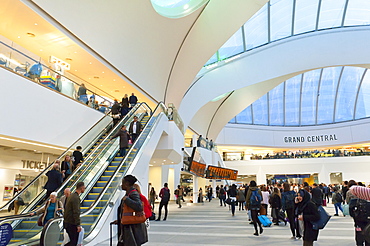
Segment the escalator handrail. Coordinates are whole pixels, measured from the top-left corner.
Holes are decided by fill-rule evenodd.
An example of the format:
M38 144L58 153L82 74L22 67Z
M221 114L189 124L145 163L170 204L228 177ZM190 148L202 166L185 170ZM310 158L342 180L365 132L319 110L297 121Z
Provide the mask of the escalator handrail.
M130 153L138 142L137 140L132 146L126 155L119 164L109 180L93 203L91 204L87 210L79 215L82 217L92 212L96 207L110 186L112 182L112 181L122 167L122 165L128 157ZM157 106L153 112L152 110L151 116L148 121L142 132L145 132L146 127L149 127L149 123L154 115L159 106L163 106L166 110L167 108L162 101ZM43 229L43 232L47 230L53 223L56 223L63 220L63 218L54 218L45 225ZM41 233L41 236L40 241L44 241L45 233ZM165 110L165 115L167 115L167 113ZM141 134L137 137L139 138Z
M53 164L54 166L54 162L53 162L48 166L40 173L29 183L20 191L14 196L4 205L0 207L0 211L7 207L13 202L17 199L32 185L43 175L48 171L49 171L52 166ZM56 159L60 159L69 152L70 152L73 146L74 146L85 136L97 125L103 120L107 117L110 112L109 110L99 121L98 121L91 127L79 138L75 141ZM100 134L108 127L104 127L104 129L98 134Z
M79 179L84 173L84 171L90 167L91 163L94 163L98 155L97 156L93 158L90 161L87 157L84 161L74 172L76 175L80 170L80 169L84 168L84 170L78 174L78 175L75 182L73 182L71 187L73 187ZM137 109L141 107L141 105L142 105L146 103L142 103L135 105L130 111L121 121L125 121L135 113ZM66 185L71 179L75 177L74 175L70 175L55 192L59 193ZM102 145L109 135L109 133L106 138L91 152L89 156L90 156L98 150L101 145ZM45 193L45 189L39 193L40 194L33 199L33 203L35 203L35 199L38 201L41 194ZM116 130L116 128L121 124L117 124L110 132L112 132ZM88 159L90 163L87 166L83 165ZM32 210L28 211L26 212L28 213L32 211ZM148 105L144 105L145 107Z
M120 122L124 121L131 117L136 111L138 109L139 109L143 104L145 108L148 105L144 102L139 104L138 104L132 109L130 111L124 118L120 120ZM85 170L89 168L92 163L98 158L98 155L96 155L91 161L90 159L90 163L85 166L84 171L80 173L80 174L73 183L72 183L70 188L72 188L73 189L81 176L82 175L83 175ZM62 185L58 188L55 192L59 193L64 187L65 184L64 183L66 183L72 179L73 175L70 175ZM98 148L109 138L109 133L93 151L91 154L92 154L99 149ZM113 132L117 130L120 125L121 124L117 124L110 132ZM77 172L82 168L83 164L82 164L76 169L76 173Z
M85 212L81 213L81 216L84 216L88 214L95 209L95 208L100 201L107 190L111 184L113 179L117 174L121 168L122 166L122 165L128 157L130 153L134 148L138 141L136 141L124 158L122 160L120 164L119 164L107 183L102 190L99 195L95 200ZM148 121L149 122L151 120L159 106L164 106L165 109L166 107L163 102L160 102L157 106L152 115ZM149 125L149 124L147 124L144 128L142 132L146 131L145 130Z

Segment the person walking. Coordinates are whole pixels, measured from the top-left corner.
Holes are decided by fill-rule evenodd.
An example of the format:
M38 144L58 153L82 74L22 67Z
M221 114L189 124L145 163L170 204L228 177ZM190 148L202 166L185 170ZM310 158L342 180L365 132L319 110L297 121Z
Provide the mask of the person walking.
M203 191L201 187L200 186L198 197L198 203L203 203L204 202L203 199Z
M126 115L129 111L129 101L128 101L129 99L127 94L126 93L122 99L121 106L121 115L122 117Z
M269 199L270 195L269 191L268 191L266 186L262 186L261 190L262 198L260 213L262 215L267 215L268 206L269 204Z
M115 138L120 137L120 156L123 157L126 155L127 147L128 149L128 144L130 137L129 133L127 132L126 127L127 126L123 125L120 131L119 131L114 135L112 136L111 140Z
M316 183L314 183L312 187L311 193L312 197L311 199L312 201L317 207L323 205L323 201L324 197L322 190L320 189Z
M299 221L303 221L304 226L303 237L303 246L313 246L313 241L317 241L319 232L319 230L315 230L314 231L312 222L318 221L320 219L320 215L318 211L317 207L311 200L310 194L305 189L301 189L298 193L296 198L297 208L298 219Z
M52 170L48 171L45 175L49 178L48 179L44 187L47 191L46 193L45 200L49 198L51 193L53 192L61 186L62 182L63 179L62 174L59 170L59 164L55 163L53 166Z
M213 195L213 189L211 185L209 185L207 189L207 193L208 201L211 202Z
M42 215L42 222L43 226L51 219L59 217L59 216L63 211L63 203L57 199L57 194L56 192L52 192L50 195L50 199L47 201L45 205L36 211L30 213L30 216L43 214Z
M232 216L235 216L235 207L237 200L236 195L237 197L237 191L236 186L237 185L233 184L232 185L228 191L227 192L228 196L231 200L231 208Z
M223 185L221 185L219 193L220 206L223 206L223 203L225 207L226 205L225 201L226 199L226 192Z
M140 122L138 121L138 117L136 116L134 116L134 120L131 123L129 127L129 132L131 137L132 143L133 144L134 144L137 138L141 132L142 130L142 126Z
M67 200L64 216L64 227L70 239L70 242L65 245L68 246L76 246L78 241L79 234L82 230L80 216L80 204L81 206L80 194L84 193L85 189L85 186L83 182L78 182L76 186L76 191L72 194L70 196Z
M82 147L81 146L77 146L75 151L74 151L72 155L73 155L74 159L73 164L73 172L83 161L84 160L83 155L81 151L82 151Z
M336 187L333 188L334 192L332 196L332 205L333 203L335 208L335 212L334 216L339 216L338 211L339 209L342 212L344 217L345 217L344 213L343 212L342 205L341 205L343 201L344 200L342 195L340 193L338 188Z
M152 187L149 194L149 202L153 210L154 210L155 201L158 197L154 188L155 187Z
M295 207L295 199L296 195L295 191L291 190L289 183L284 183L283 185L282 202L282 210L286 212L287 214L292 235L291 239L296 239L296 235L295 230L296 232L295 223L295 211L294 213Z
M246 197L246 209L250 210L251 212L252 221L255 229L255 234L253 235L258 236L263 233L263 229L261 223L258 218L258 216L260 209L262 201L262 195L261 191L257 186L256 182L253 179L250 183L248 191ZM258 231L257 224L259 227L259 234Z
M279 225L279 216L280 210L282 206L281 205L281 198L280 189L276 187L274 187L273 192L271 195L270 201L271 201L272 212L273 220L274 225Z
M168 183L164 183L164 187L161 190L159 194L159 196L161 199L161 201L159 207L158 217L156 221L160 221L161 219L161 213L163 206L165 210L165 215L163 219L163 221L166 221L168 213L168 205L170 198L170 190L168 187Z
M239 211L244 210L245 204L245 194L243 189L241 188L243 187L239 187L237 194L237 199L239 210Z
M66 155L64 160L61 165L61 171L63 174L63 181L65 181L72 173L73 164L70 155Z
M125 196L122 198L121 203L117 211L118 219L112 223L118 225L118 246L124 246L133 245L138 246L144 244L148 242L148 238L147 229L145 223L133 224L121 224L128 216L132 216L130 212L126 212L125 209L131 209L135 211L135 213L144 214L144 207L139 192L134 186L137 181L136 177L132 175L126 175L122 180L121 186L122 190L126 191Z
M178 208L181 208L182 207L181 203L183 198L183 190L179 184L176 190L175 189L176 203L178 204Z
M129 98L129 101L131 108L135 106L137 104L138 100L136 96L135 96L133 92L132 94Z

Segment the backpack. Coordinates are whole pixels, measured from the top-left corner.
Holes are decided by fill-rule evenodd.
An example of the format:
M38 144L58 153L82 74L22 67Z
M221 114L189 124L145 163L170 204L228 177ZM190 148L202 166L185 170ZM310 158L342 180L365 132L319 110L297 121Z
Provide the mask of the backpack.
M176 189L174 194L177 196L179 195L179 191L180 190Z
M164 189L162 200L164 202L168 202L170 199L170 190L168 189Z
M349 204L350 211L350 215L356 220L354 221L364 222L368 223L370 220L370 202L367 201L362 199L351 199L350 206Z
M341 194L339 193L340 192L336 193L336 199L338 203L342 203L343 202L343 198Z
M254 207L259 207L261 205L262 199L261 195L258 193L259 189L257 189L253 191L252 192L250 199L250 205Z
M220 194L223 195L227 194L226 193L224 189L225 188L221 188L220 190Z
M291 192L287 192L285 193L284 194L285 200L285 204L284 204L286 209L289 209L294 208L295 204L294 202L295 198L295 193Z
M147 219L151 217L152 215L152 208L149 203L147 199L144 195L140 194L140 198L143 204L143 209L145 216Z

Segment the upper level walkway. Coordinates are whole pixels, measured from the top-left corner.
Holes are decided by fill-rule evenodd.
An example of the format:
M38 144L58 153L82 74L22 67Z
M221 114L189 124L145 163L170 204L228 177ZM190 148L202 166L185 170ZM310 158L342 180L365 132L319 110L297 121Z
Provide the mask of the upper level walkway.
M196 246L207 245L217 246L266 245L280 245L284 246L293 245L302 245L302 240L292 240L288 223L286 227L282 222L279 226L273 226L268 228L264 228L264 233L258 237L253 235L254 231L253 225L249 224L248 217L245 210L239 211L237 206L235 217L232 217L228 207L220 207L218 199L214 199L210 202L206 201L203 205L198 205L188 204L179 209L174 202L169 205L169 213L167 221L154 221L150 223L149 234L149 242L144 245L153 246L187 246L192 245ZM324 230L320 230L318 242L313 243L317 246L350 246L355 245L353 219L348 216L344 218L340 212L340 217L332 217L328 224ZM333 204L329 204L326 208L327 212L332 215L335 213ZM158 215L158 204L156 204L155 211ZM109 242L107 242L101 245L109 245ZM113 244L116 245L116 239ZM270 208L268 212L270 215Z

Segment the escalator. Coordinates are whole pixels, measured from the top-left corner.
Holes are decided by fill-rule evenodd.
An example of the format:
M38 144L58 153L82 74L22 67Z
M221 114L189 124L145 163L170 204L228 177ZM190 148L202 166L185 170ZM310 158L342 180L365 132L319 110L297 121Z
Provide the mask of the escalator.
M68 178L57 191L59 197L63 194L63 190L68 187L74 187L76 183L82 180L87 184L87 188L92 191L90 195L86 200L86 204L89 204L89 199L93 199L97 197L95 193L99 193L103 188L104 184L108 182L109 178L113 172L115 167L121 163L123 158L118 156L117 145L118 138L110 142L111 137L124 125L131 122L136 115L144 125L148 120L152 110L144 103L142 103L137 105L111 130L101 135L98 139L91 144L94 149L86 152L87 157L80 167L71 175ZM35 241L31 238L38 237L42 228L37 226L37 222L38 216L31 217L27 216L28 213L37 209L39 202L43 197L39 195L35 197L23 211L27 215L9 216L0 218L0 223L11 222L14 232L14 234L10 245L22 245L29 241ZM96 183L94 179L97 175L101 178ZM90 182L94 180L94 183Z

